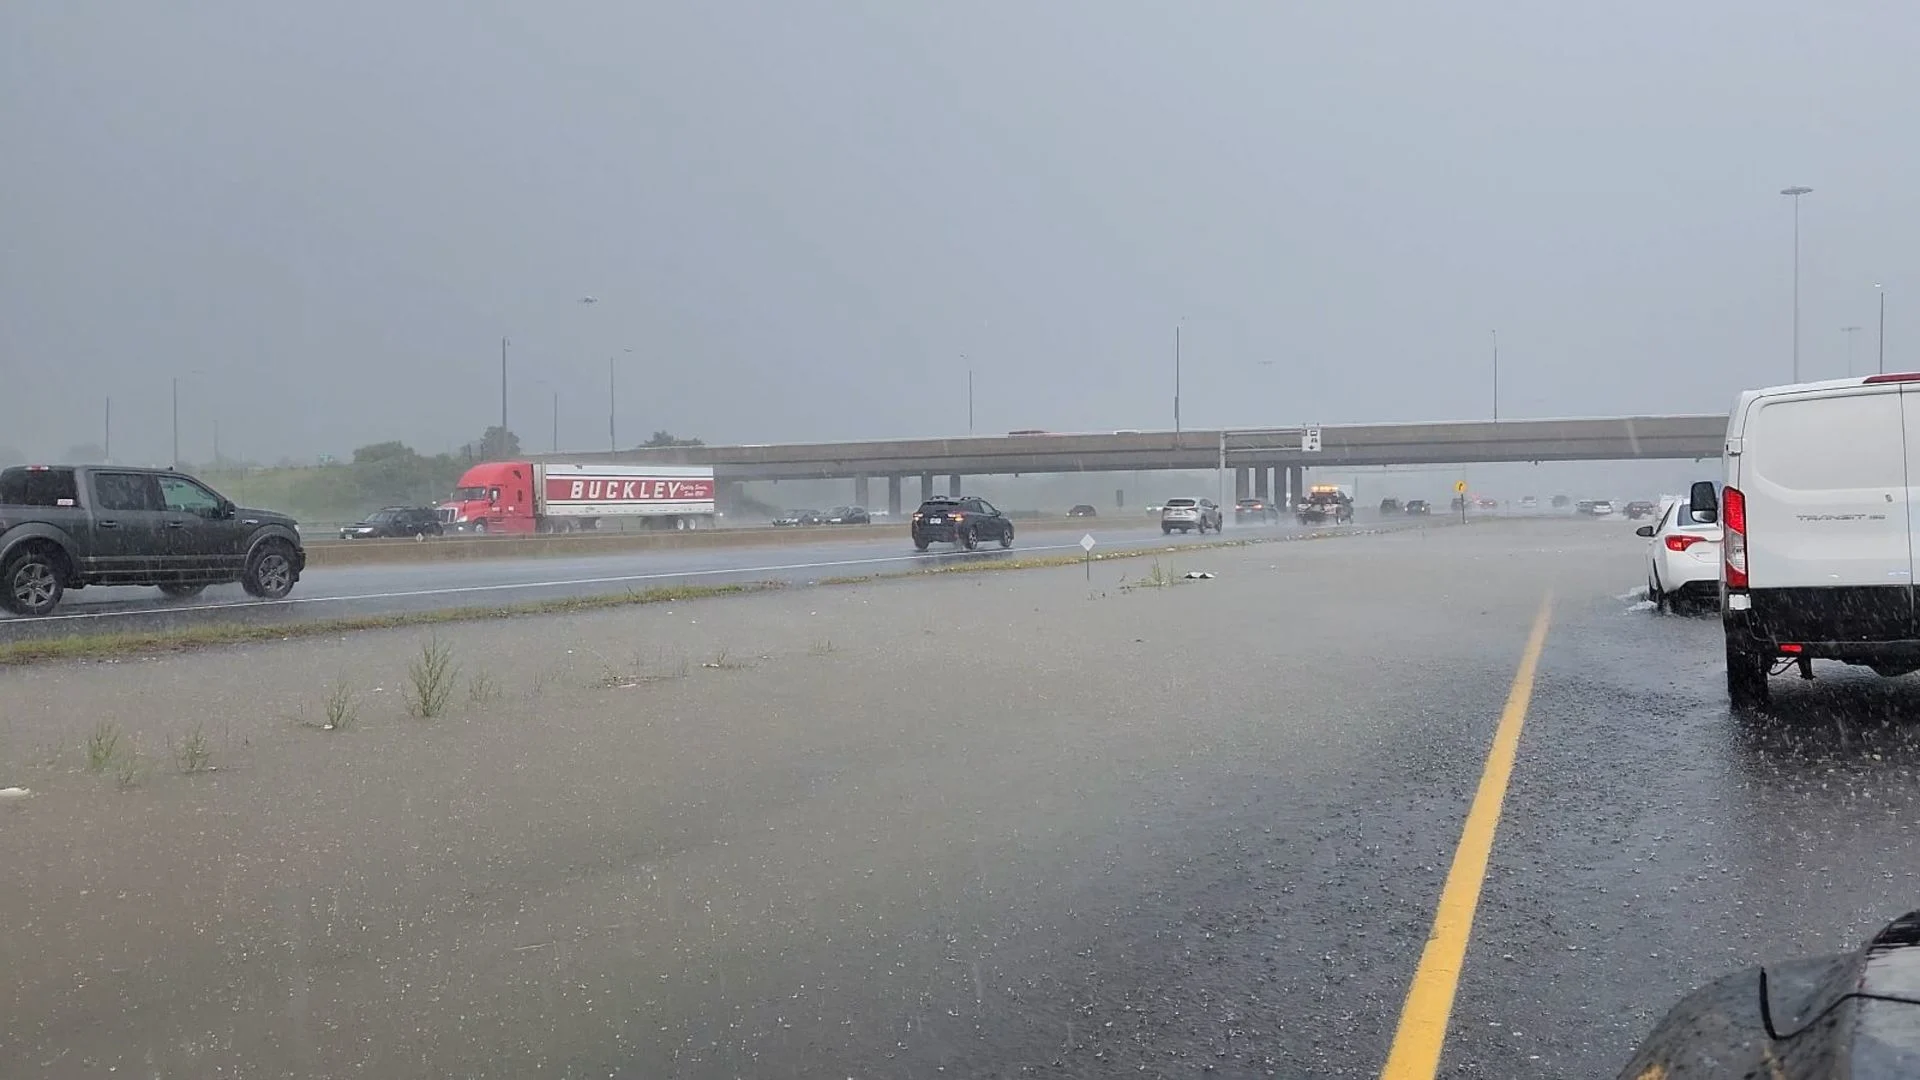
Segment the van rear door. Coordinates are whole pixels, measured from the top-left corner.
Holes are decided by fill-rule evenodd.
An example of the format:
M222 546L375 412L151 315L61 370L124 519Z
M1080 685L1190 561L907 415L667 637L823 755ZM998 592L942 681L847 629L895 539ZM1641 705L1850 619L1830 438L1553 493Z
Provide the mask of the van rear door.
M1909 398L1895 386L1845 386L1753 398L1748 407L1735 486L1745 495L1747 554L1756 630L1777 642L1906 640L1914 636L1913 574L1915 554L1911 543L1908 427L1920 434L1920 424L1910 420Z

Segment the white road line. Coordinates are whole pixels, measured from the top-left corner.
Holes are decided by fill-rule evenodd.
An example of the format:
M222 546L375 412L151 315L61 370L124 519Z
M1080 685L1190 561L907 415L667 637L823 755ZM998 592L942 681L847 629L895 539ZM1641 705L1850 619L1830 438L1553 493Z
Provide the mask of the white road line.
M128 609L103 612L79 612L46 616L29 621L34 624L74 620L101 619L237 609L414 598L526 589L555 588L711 576L723 576L881 564L911 561L942 561L963 552L948 552L930 556L919 553L884 557L730 568L712 568L612 576L464 586L319 597L295 597L274 601L255 600L229 603ZM1079 550L1076 544L1024 546L1016 550L1022 553ZM1151 543L1155 541L1135 541L1131 543Z

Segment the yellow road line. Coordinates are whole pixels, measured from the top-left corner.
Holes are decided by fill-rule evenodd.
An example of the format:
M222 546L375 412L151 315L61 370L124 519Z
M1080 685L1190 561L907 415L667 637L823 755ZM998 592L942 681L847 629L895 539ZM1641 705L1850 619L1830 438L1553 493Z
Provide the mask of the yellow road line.
M1431 1080L1436 1075L1454 998L1491 849L1529 705L1536 669L1549 630L1551 594L1544 598L1524 649L1438 905L1432 928L1405 1001L1393 1044L1381 1074L1382 1080Z

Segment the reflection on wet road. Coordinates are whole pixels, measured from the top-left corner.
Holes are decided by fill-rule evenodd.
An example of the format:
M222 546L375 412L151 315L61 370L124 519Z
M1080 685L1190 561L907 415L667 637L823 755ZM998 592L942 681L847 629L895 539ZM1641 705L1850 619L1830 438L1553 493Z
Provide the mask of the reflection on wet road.
M387 631L122 664L0 670L0 781L36 789L7 810L0 859L34 869L0 894L0 921L33 931L0 937L0 1075L31 1075L47 1062L171 1075L413 1075L530 1076L1379 1076L1544 597L1554 598L1440 1053L1439 1076L1609 1076L1685 989L1761 960L1846 949L1920 901L1920 677L1887 680L1824 663L1810 686L1778 681L1771 715L1733 716L1725 706L1716 620L1653 615L1620 594L1644 577L1641 544L1621 522L1505 523L1178 554L1213 579L1158 586L1137 563L946 577L439 628L466 679L448 716L417 720L399 692L420 636ZM127 791L82 767L89 725L112 716L150 757L206 723L221 771L194 777L157 767ZM358 726L322 735L311 721L342 679L357 693Z

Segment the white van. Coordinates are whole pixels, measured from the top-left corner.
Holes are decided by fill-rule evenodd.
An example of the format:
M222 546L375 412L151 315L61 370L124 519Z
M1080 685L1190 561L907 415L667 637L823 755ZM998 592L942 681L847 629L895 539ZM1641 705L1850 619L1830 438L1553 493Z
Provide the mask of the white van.
M1810 660L1822 657L1865 666L1889 677L1920 669L1920 638L1913 593L1915 564L1914 485L1920 482L1920 372L1755 389L1741 394L1728 420L1724 491L1716 493L1711 481L1694 484L1689 499L1694 515L1717 515L1723 527L1722 602L1729 696L1737 708L1767 703L1769 676L1776 662L1798 661L1802 677L1811 678Z

